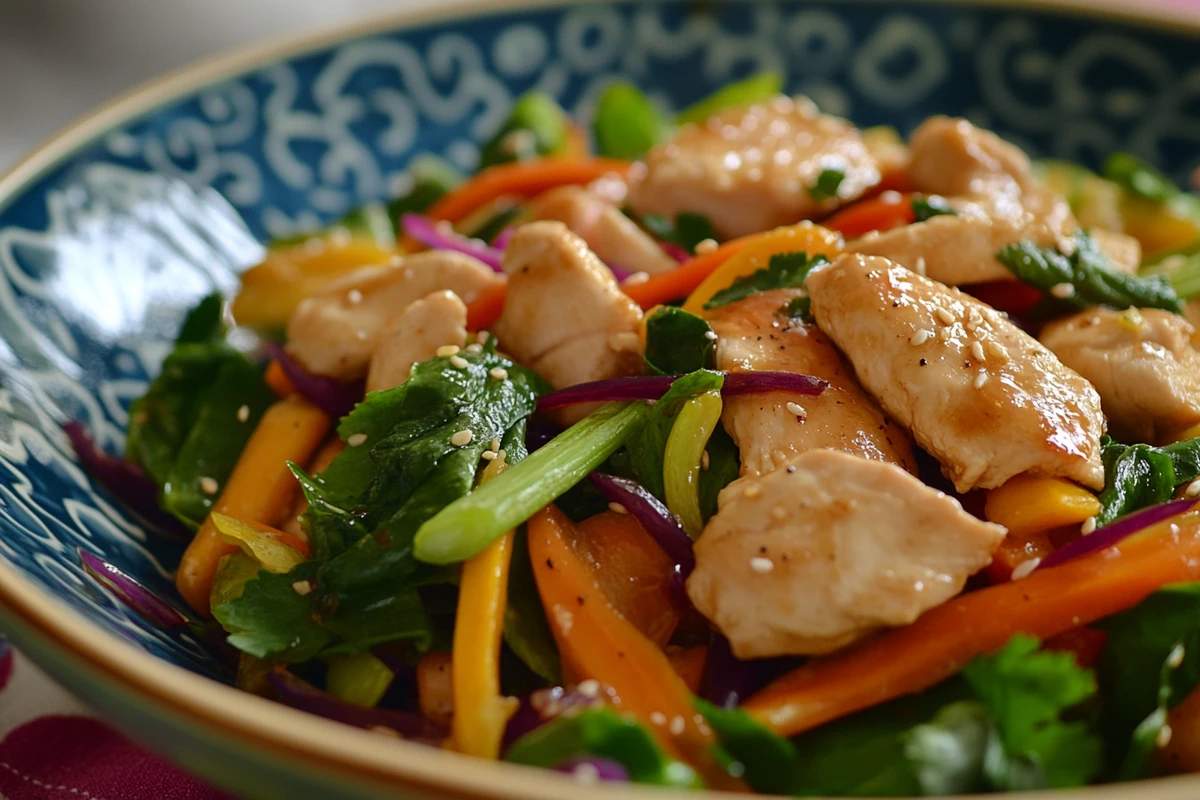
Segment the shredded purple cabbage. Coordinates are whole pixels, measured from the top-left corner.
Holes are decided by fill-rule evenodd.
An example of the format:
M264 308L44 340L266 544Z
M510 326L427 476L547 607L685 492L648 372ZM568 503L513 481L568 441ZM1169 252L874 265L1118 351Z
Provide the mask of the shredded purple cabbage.
M187 619L162 599L116 567L93 554L81 549L77 549L78 556L85 571L121 602L161 628L167 629L187 625Z
M602 473L592 472L589 479L608 501L618 503L628 511L654 539L676 566L677 573L684 579L693 571L695 564L692 539L687 534L678 520L662 502L636 481Z
M1079 557L1116 545L1126 538L1158 523L1183 513L1200 502L1200 498L1187 498L1149 507L1127 515L1087 535L1083 535L1051 553L1039 563L1036 569L1056 566Z
M502 259L503 251L500 246L489 246L481 241L472 239L455 232L447 222L443 224L421 215L409 213L402 216L401 225L406 235L432 249L454 251L474 257L497 272L502 272Z
M363 397L364 393L363 381L347 384L328 377L312 373L292 357L283 346L276 342L266 342L265 347L270 356L278 362L301 396L320 408L336 420L348 414Z
M661 249L679 263L683 263L692 259L692 255L687 250L680 246L670 242L659 242Z

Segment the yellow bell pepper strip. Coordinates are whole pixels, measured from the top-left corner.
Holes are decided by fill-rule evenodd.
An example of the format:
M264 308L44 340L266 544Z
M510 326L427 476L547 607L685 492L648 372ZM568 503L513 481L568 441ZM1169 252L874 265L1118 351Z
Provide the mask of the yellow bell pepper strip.
M789 737L822 724L905 695L921 692L952 676L976 656L997 651L1017 633L1030 634L1044 640L1134 606L1158 588L1171 583L1200 580L1200 512L1191 512L1159 523L1106 549L1036 572L1025 578L966 593L923 614L916 622L830 656L814 659L779 679L748 700L742 707L778 734Z
M552 505L534 515L527 524L529 548L537 585L563 661L564 673L572 680L594 679L615 691L614 706L637 717L669 752L693 765L711 789L737 790L743 783L729 775L717 762L712 751L716 739L694 710L691 693L664 653L612 607L569 539L579 533L568 517Z
M704 525L699 496L699 484L702 457L711 436L720 420L723 405L719 392L705 392L686 401L672 426L664 451L663 474L666 505L679 519L686 532L694 539L700 536Z
M1020 475L987 492L985 504L985 516L990 521L1005 526L1011 535L1023 535L1067 525L1080 524L1101 511L1100 501L1089 491L1063 478Z
M718 292L732 285L736 279L747 276L767 267L771 256L791 252L806 252L810 255L823 254L832 260L843 251L844 243L842 234L808 222L779 228L744 239L745 244L741 247L710 274L690 293L682 306L684 311L703 317L705 304Z
M456 749L466 754L492 759L499 757L501 743L507 722L520 704L516 699L502 696L500 690L500 656L507 600L508 578L513 549L514 532L509 531L463 564L453 638L452 661L453 704L456 711L452 724L452 740ZM496 459L490 462L480 478L480 484L485 484L507 468L506 462Z
M395 674L385 663L368 651L353 654L332 656L328 661L326 676L326 691L333 696L346 702L363 707L370 708L377 706L392 684Z
M266 570L277 573L286 573L307 559L308 547L306 542L278 529L258 523L248 523L214 512L210 518L224 540L241 548L244 553L252 557Z
M280 523L289 510L299 487L287 465L289 461L306 463L323 440L329 428L331 418L317 407L296 395L277 402L267 409L249 440L214 507L214 512L242 520L272 525ZM210 515L201 526L183 556L176 577L176 584L182 596L197 613L206 617L211 615L209 603L212 584L221 557L237 551L238 547L223 539Z

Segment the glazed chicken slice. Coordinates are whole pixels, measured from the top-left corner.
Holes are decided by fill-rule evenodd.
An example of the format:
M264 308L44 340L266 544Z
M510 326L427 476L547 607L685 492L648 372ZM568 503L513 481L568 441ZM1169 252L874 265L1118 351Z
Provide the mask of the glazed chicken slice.
M382 332L390 322L413 302L439 290L453 290L466 304L504 281L493 270L472 257L449 251L429 251L397 259L389 265L363 268L347 275L318 294L303 301L292 315L287 328L288 352L309 371L344 381L352 381L365 377Z
M611 272L588 248L585 242L560 222L543 221L523 225L514 234L506 248L503 265L510 281L504 310L494 329L506 352L539 373L557 389L584 382L639 374L642 364L641 342L638 332L642 314L640 308L621 292Z
M781 96L764 104L722 111L703 124L685 125L671 140L647 153L643 172L634 175L629 192L629 202L638 215L653 214L673 219L682 211L706 215L722 237L737 237L810 218L858 197L881 180L877 163L865 144L859 131L847 121L820 114L811 100ZM824 170L839 170L845 174L832 198L813 193L819 177Z
M735 654L742 659L784 655L815 655L834 651L882 627L911 623L923 612L959 594L967 577L984 567L1006 533L1002 527L979 520L964 511L956 500L928 487L899 467L831 450L813 450L797 456L770 474L739 480L695 545L696 567L686 584L694 606L714 623L729 640Z
M370 362L366 385L366 392L381 391L399 386L408 379L415 364L434 358L443 346L463 347L466 342L467 307L453 291L443 290L432 294L411 304L384 328Z
M1034 179L1029 158L1017 147L961 119L933 116L915 130L911 137L909 177L918 192L946 197L956 212L862 238L850 244L848 251L885 257L940 282L955 285L1014 279L1011 272L994 257L1005 246L1029 239L1039 246L1065 250L1072 246L1071 237L1080 228L1065 200ZM1140 248L1136 240L1118 233L1096 232L1096 242L1118 269L1132 273L1140 263Z
M673 258L666 254L660 245L607 199L582 187L566 186L550 190L533 201L530 206L531 217L540 220L556 220L562 222L585 241L590 249L604 262L632 272L644 272L652 276L673 269L679 265Z
M804 293L798 290L779 289L758 293L746 299L707 312L707 318L718 337L716 345L716 368L730 372L775 370L814 375L830 383L819 396L801 396L780 392L726 398L721 420L739 448L742 476L757 476L772 471L799 453L814 449L834 449L871 459L894 463L912 472L915 468L908 434L887 418L859 386L851 370L817 326L790 320L783 312L791 299Z
M1200 421L1200 339L1195 328L1181 316L1157 309L1117 311L1103 308L1094 308L1052 323L1042 331L1041 340L1062 362L1085 377L1098 391L1113 434L1122 440L1155 443L1164 442Z
M1069 478L1094 489L1104 486L1099 441L1106 428L1098 394L1091 384L1060 362L1050 351L1010 322L1004 315L963 293L916 274L884 258L848 254L810 274L806 282L816 323L848 358L863 386L892 417L911 431L917 443L940 461L943 472L960 492L997 486L1020 473Z

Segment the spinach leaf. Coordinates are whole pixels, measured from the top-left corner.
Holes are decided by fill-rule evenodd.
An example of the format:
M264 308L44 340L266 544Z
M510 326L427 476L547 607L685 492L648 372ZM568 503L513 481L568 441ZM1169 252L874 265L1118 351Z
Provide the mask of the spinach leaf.
M646 344L644 358L648 369L653 375L679 375L713 367L715 338L708 323L699 317L674 306L663 306L646 317Z
M520 528L514 539L504 623L504 638L509 647L527 667L551 685L562 683L559 655L537 588L531 564L525 530Z
M670 133L671 125L656 105L632 83L618 81L610 84L600 96L594 114L593 129L599 155L632 161L640 158L653 147L665 139Z
M844 170L840 169L826 168L820 172L815 183L809 187L809 193L815 200L820 201L837 197L839 188L846 176Z
M741 709L726 710L696 697L693 702L715 734L719 745L738 762L739 767L730 771L742 776L755 792L771 794L785 794L789 792L797 770L798 756L795 746L789 741L775 734Z
M422 523L471 490L482 454L496 438L514 463L524 457L524 424L546 386L537 376L496 353L493 339L479 353L461 352L468 366L456 369L445 356L415 365L411 378L396 389L370 394L338 427L342 439L365 437L365 443L347 448L317 477L299 476L312 505L304 523L319 555L310 592L286 594L279 586L291 587L290 575L262 576L246 585L242 597L213 610L219 621L238 627L235 644L256 657L299 662L320 653L356 652L378 643L407 638L424 644L432 633L415 589L422 584L445 582L451 573L419 562L413 556L413 536ZM455 445L456 435L465 430L473 432L470 442ZM488 373L497 366L507 371L507 379L497 380ZM283 641L305 642L307 646L279 648Z
M186 315L175 341L175 345L217 343L223 341L226 331L224 316L224 298L218 293L212 293L201 299Z
M408 169L412 180L412 186L406 193L392 200L386 208L394 229L398 227L400 218L407 213L424 213L447 193L462 181L462 175L447 162L434 156L421 156L414 160Z
M1178 297L1169 282L1161 276L1143 277L1127 274L1115 268L1087 233L1081 232L1075 235L1075 250L1069 255L1025 241L1002 248L995 257L1023 282L1045 292L1064 284L1072 287L1072 293L1065 297L1047 296L1043 301L1050 310L1080 310L1099 305L1122 309L1132 307L1161 309L1181 313L1182 307Z
M1200 682L1200 582L1168 586L1156 591L1136 606L1106 619L1101 626L1109 633L1099 670L1103 702L1101 720L1109 763L1120 764L1116 778L1130 780L1148 776L1157 740L1166 722L1166 712L1183 701Z
M699 243L708 239L718 240L716 231L707 217L693 212L680 212L673 222L664 217L656 215L646 215L641 218L641 223L659 240L677 245L689 253L693 252Z
M685 402L696 395L712 391L719 391L723 384L723 374L702 369L675 379L671 387L651 409L640 431L629 438L627 446L630 454L630 467L637 480L654 495L665 502L663 470L665 446L673 424Z
M702 123L718 112L731 108L741 108L768 101L783 91L783 76L774 72L762 72L740 81L727 84L711 95L689 106L678 113L676 119L679 124Z
M587 755L608 758L621 763L635 782L683 788L702 788L701 782L691 767L670 757L643 726L630 717L608 708L588 708L577 714L560 717L537 728L514 742L505 754L505 760L515 763L548 768L556 766L575 756Z
M1105 469L1105 487L1099 498L1103 509L1097 516L1097 525L1103 525L1129 513L1170 500L1176 490L1200 476L1200 438L1182 441L1159 447L1143 444L1128 445L1117 443L1107 436L1101 440L1103 461Z
M717 308L746 298L758 292L779 288L793 288L802 287L807 276L813 269L823 264L829 263L825 255L817 254L810 257L806 251L773 254L768 261L768 266L758 270L750 275L737 278L732 285L714 294L705 304L706 309Z
M525 160L553 154L564 147L567 134L567 120L565 112L551 96L543 92L535 90L522 95L515 103L508 119L496 134L481 148L480 167L484 168L502 163Z
M913 196L911 206L917 222L922 222L936 216L945 215L956 216L957 212L953 209L943 197L936 195Z

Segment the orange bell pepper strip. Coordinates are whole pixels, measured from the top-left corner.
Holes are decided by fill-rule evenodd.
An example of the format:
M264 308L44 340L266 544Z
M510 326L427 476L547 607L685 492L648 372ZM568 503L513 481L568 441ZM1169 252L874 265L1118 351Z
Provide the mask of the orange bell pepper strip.
M564 672L578 680L594 679L616 691L615 706L642 721L668 752L691 763L712 789L740 789L742 783L728 775L713 758L714 736L693 708L691 692L672 666L665 653L615 610L597 585L591 568L581 559L571 541L580 534L569 518L553 505L535 514L527 523L528 542L535 578L563 662Z
M288 461L306 463L323 440L329 428L331 418L317 407L296 395L277 402L268 408L250 438L213 509L216 512L246 522L277 526L290 510L298 486L287 465ZM237 551L239 547L224 540L210 516L200 527L181 560L176 578L177 587L188 604L200 615L209 617L211 585L221 557Z
M488 290L467 305L467 329L473 331L482 331L492 327L502 314L504 308L507 292L507 283L501 283Z
M1019 534L1009 533L993 553L991 562L985 569L985 574L991 583L1003 583L1011 580L1013 571L1023 564L1034 559L1040 561L1056 550L1046 531L1034 531L1029 533Z
M653 276L641 283L622 286L622 291L643 309L647 309L689 296L704 280L731 257L760 235L756 234L726 242L715 251L694 257L673 270Z
M1025 474L1013 477L1000 486L986 492L985 514L988 520L1007 527L1009 535L1031 533L1068 525L1078 525L1101 512L1101 503L1091 491L1063 478L1033 476Z
M519 705L517 699L502 696L500 689L500 657L506 607L509 570L513 549L513 532L509 531L464 563L461 573L452 648L452 680L454 717L452 723L452 741L459 752L490 759L498 758L507 722ZM507 466L503 461L493 460L483 472L480 483L484 483L502 472Z
M631 164L627 161L599 158L571 158L550 157L541 159L501 164L484 169L437 201L427 213L433 219L457 222L472 211L497 197L504 196L531 197L558 186L587 184L609 173L626 174Z
M781 735L792 736L832 720L904 695L921 692L954 675L974 657L1001 649L1014 634L1023 633L1046 639L1134 606L1164 584L1200 580L1200 512L1190 512L1157 525L1100 552L1033 573L1029 577L964 594L922 615L916 622L831 656L814 659L766 687L742 707Z
M859 201L836 212L822 221L820 225L843 234L846 239L856 239L871 231L886 231L916 222L916 215L912 207L912 194L889 194L885 193L875 197Z
M664 647L670 639L679 621L681 613L674 603L670 586L674 572L673 562L637 520L630 515L606 511L586 519L577 525L578 535L573 539L581 556L586 555L585 561L593 566L594 577L610 604L641 632L660 647Z
M264 380L268 386L279 397L286 397L297 393L297 389L281 365L277 360L271 360L264 374Z

